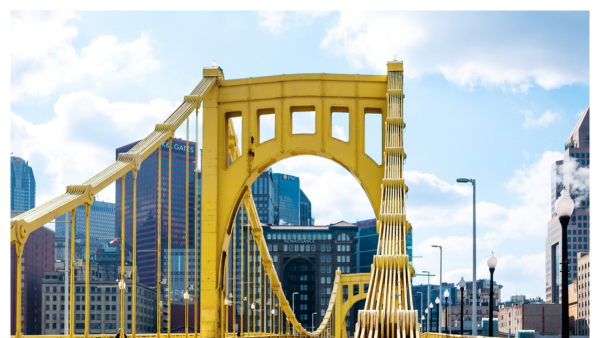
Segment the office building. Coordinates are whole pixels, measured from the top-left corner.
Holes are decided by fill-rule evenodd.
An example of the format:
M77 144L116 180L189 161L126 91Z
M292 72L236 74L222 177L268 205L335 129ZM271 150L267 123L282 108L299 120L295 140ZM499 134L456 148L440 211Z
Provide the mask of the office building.
M591 302L590 293L590 257L589 253L578 253L577 258L578 267L577 268L578 272L577 283L577 313L575 327L576 335L590 336L590 300Z
M137 175L137 219L136 223L137 233L137 263L140 282L149 286L156 286L158 237L158 150L156 150L143 161ZM194 230L195 204L195 168L196 146L194 142L189 142L189 149L186 149L186 141L176 138L172 140L171 189L171 202L172 206L171 225L172 236L171 245L172 249L185 249L185 234L189 230L189 250L193 249L195 244ZM162 187L161 202L161 257L167 257L169 212L168 205L169 169L168 165L169 155L169 144L167 140L161 147L161 183ZM131 172L125 176L126 189L125 194L125 223L126 243L132 243L132 221L133 177ZM121 237L121 213L122 179L118 179L115 183L115 213L114 217L115 229L113 236ZM134 147L139 141L117 148L116 157L121 153L125 153ZM189 226L186 225L186 192L189 197ZM185 184L186 176L186 154L190 156L187 170L189 182L186 190Z
M39 335L42 331L42 314L41 310L42 298L42 276L44 272L50 271L54 271L54 248L55 234L53 230L45 227L41 227L30 234L24 247L21 259L21 301L21 317L22 333L28 335ZM11 273L11 316L10 320L11 330L11 335L15 334L16 297L17 293L16 286L16 281L17 273ZM11 271L17 272L17 258L14 244L11 246ZM18 216L22 212L11 212L11 218Z
M90 240L90 246L93 247L93 251L108 243L117 236L115 236L115 203L99 201L94 196L94 201L90 208L89 226L90 232L89 236ZM81 205L76 208L75 219L75 232L77 242L85 248L86 230L86 217L85 206ZM55 223L55 229L57 242L64 246L65 234L65 230L69 231L69 239L70 237L70 223ZM71 213L69 212L57 218L56 222L71 222ZM102 240L97 240L100 238L105 238Z
M89 312L90 334L94 335L101 334L116 334L120 325L120 290L117 283L113 280L105 278L99 278L103 269L95 263L90 270L90 307ZM46 272L41 285L42 293L40 309L43 314L43 326L41 334L48 335L58 335L64 333L65 315L65 287L64 274L59 272ZM136 308L136 333L147 333L156 332L156 291L138 282L137 287ZM83 335L85 326L85 296L85 272L76 278L75 285L74 335ZM125 298L125 324L124 332L129 335L132 327L132 290L131 273L125 278L126 283ZM128 266L124 272L132 272L132 267Z
M591 221L590 217L589 178L590 150L590 134L589 125L590 107L588 106L583 113L577 124L565 143L564 158L554 163L551 169L551 219L548 223L548 231L546 241L546 303L561 303L561 259L562 245L561 241L562 229L554 207L555 203L564 187L568 188L571 197L575 202L575 208L573 212L567 229L568 265L568 273L569 283L577 282L577 256L579 252L589 252Z
M263 232L277 272L287 299L291 303L294 298L296 316L304 327L311 327L312 323L311 315L316 312L314 322L316 327L322 321L330 299L335 273L338 269L346 274L355 272L355 241L357 229L356 225L342 221L328 226L305 226L263 225ZM350 333L354 331L357 308L349 311L346 320L346 326Z
M358 228L356 252L356 259L357 265L356 270L359 272L370 272L373 261L373 257L376 253L378 245L379 237L376 226L377 220L374 218L355 222ZM412 228L406 236L406 252L409 257L410 264L412 265Z
M314 225L313 223L312 212L311 202L301 188L300 191L300 225Z
M259 218L261 223L266 224L275 224L274 189L274 175L270 167L261 174L252 185L251 190L252 194ZM240 223L240 214L238 214L238 226Z
M511 334L514 336L517 331L526 330L532 330L536 331L543 336L555 336L561 334L561 306L558 304L547 304L534 302L530 303L522 302L507 302L500 305L498 313L498 329L500 333L507 334Z
M274 224L283 225L313 225L312 211L311 202L300 188L300 178L296 176L285 174L273 173L274 199L273 197L274 209ZM301 210L304 205L304 212Z
M22 158L11 156L10 160L11 164L10 170L11 170L10 208L11 211L19 211L23 212L31 209L35 207L36 191L36 183L32 168Z

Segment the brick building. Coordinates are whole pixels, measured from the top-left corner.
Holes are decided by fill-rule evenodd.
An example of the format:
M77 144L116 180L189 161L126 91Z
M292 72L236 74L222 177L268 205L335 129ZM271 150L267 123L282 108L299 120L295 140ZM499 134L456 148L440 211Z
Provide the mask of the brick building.
M262 229L277 272L287 299L292 302L294 296L295 314L304 327L310 328L312 324L312 314L316 312L314 322L316 327L322 321L329 302L336 270L340 269L344 273L354 273L356 264L354 255L356 242L355 240L358 229L356 225L342 221L328 226L302 226L264 225ZM346 326L352 333L356 320L356 311L350 310L346 319Z
M21 317L22 333L29 335L36 335L41 333L42 325L41 299L42 295L41 290L42 276L45 271L54 271L54 261L55 257L54 250L55 232L49 228L41 227L30 234L24 248L21 260L21 273L22 277L21 284ZM11 247L11 281L11 335L15 335L16 296L17 258L14 244ZM22 212L11 212L11 218L16 216Z
M560 304L542 304L511 303L500 305L498 316L498 331L505 334L514 334L520 330L535 330L541 335L561 335L561 308Z

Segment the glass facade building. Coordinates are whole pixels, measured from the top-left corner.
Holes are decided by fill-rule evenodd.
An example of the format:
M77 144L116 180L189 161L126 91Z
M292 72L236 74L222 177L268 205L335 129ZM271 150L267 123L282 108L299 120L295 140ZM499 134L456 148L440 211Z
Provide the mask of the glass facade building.
M27 211L35 207L36 183L32 168L22 158L11 156L10 160L11 162L11 178L10 201L10 211Z
M137 251L138 274L141 283L150 286L155 286L157 273L158 225L158 149L143 161L137 175ZM171 246L174 252L185 249L185 234L189 231L189 249L194 250L195 181L194 176L196 149L195 142L189 142L189 148L186 152L186 140L174 138L172 142L171 189L171 227L172 235ZM161 147L161 257L167 258L169 213L168 206L169 169L168 165L169 153L169 145L167 140ZM126 189L125 194L125 224L126 242L132 243L132 221L133 177L131 172L125 176ZM120 237L121 229L121 199L122 179L116 180L115 213L114 219L115 227L114 237ZM139 141L116 149L116 155L127 152L136 145ZM189 197L189 228L186 227L186 193ZM185 187L186 173L186 154L189 155L189 165L187 169L189 182ZM189 258L193 263L193 255Z
M98 238L116 238L115 233L115 204L110 202L97 201L94 197L94 201L90 209L90 245L95 248L100 248L103 244L107 244L112 240L98 240ZM84 206L77 206L75 216L75 227L76 241L85 248L86 215ZM65 223L60 224L55 224L55 228L57 241L64 241L65 235ZM69 212L57 218L56 221L71 221L71 213Z
M358 232L357 237L358 241L356 253L356 259L357 265L356 270L359 272L370 272L373 261L373 257L376 253L378 245L379 236L376 229L376 218L361 221L357 221ZM409 261L412 265L412 228L406 236L406 252L409 257Z
M274 191L275 224L282 225L300 225L300 180L298 177L286 174L274 173L273 175Z
M312 217L311 202L303 191L300 188L300 225L314 225L314 220Z
M546 241L546 303L561 303L561 283L562 239L562 228L555 210L555 203L565 186L569 189L570 196L575 202L575 208L573 212L567 229L568 269L569 284L578 281L577 264L577 253L590 252L590 239L591 233L589 171L590 161L590 143L589 120L590 108L588 105L577 124L565 143L564 159L553 163L551 170L551 190L550 194L551 210L551 219L548 223L548 231Z

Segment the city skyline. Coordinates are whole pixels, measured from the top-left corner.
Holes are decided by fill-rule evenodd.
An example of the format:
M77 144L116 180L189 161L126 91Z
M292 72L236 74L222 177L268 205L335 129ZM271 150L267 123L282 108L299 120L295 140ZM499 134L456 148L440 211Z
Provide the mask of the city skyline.
M406 180L409 187L406 212L413 227L413 253L421 257L412 261L417 270L439 271L439 258L431 244L444 246L444 281L454 283L471 275L470 250L471 188L454 183L459 176L478 179L478 278L488 275L485 261L493 249L499 259L497 277L509 291L518 289L529 297L544 295L544 243L550 206L549 196L550 164L560 158L564 141L589 102L589 14L576 12L446 13L349 13L235 12L213 13L115 13L109 18L100 12L64 13L13 13L12 30L24 41L33 41L19 28L32 22L54 37L33 51L13 46L11 125L11 150L40 169L38 184L38 205L63 192L66 185L79 184L113 162L115 147L135 141L161 122L199 80L202 69L215 60L228 78L309 72L383 74L386 60L404 60L406 71ZM275 164L272 170L300 177L311 200L315 224L328 224L343 220L350 222L372 218L375 214L359 184L347 171L330 161L300 156ZM167 41L184 23L201 33L192 39L212 46L209 50L189 49L179 57L173 53L179 40ZM71 52L73 67L58 82L51 69L25 70L25 63L42 59L63 70L58 51ZM381 39L388 33L381 27L392 27L409 33L407 39ZM202 26L218 22L228 22L220 33L205 33ZM247 49L249 43L273 53L250 52L240 59L237 48ZM443 53L449 35L465 36L454 41L453 53ZM102 126L104 132L81 133L82 128ZM508 21L515 23L496 33L494 27ZM336 130L342 139L348 134L341 123ZM92 69L101 63L111 66L102 72ZM99 197L108 201L114 189ZM30 87L33 78L45 79ZM76 164L68 161L75 155L80 159ZM139 127L132 130L126 128L134 123ZM482 34L472 32L476 24ZM168 74L182 74L175 80ZM521 39L507 39L515 34Z

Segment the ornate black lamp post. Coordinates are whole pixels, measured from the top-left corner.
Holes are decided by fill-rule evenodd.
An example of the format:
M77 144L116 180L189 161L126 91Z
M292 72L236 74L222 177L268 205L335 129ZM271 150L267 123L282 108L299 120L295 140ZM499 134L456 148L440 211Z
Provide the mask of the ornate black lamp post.
M466 284L466 283L463 277L461 277L461 279L459 283L458 283L460 288L461 294L461 308L460 312L461 324L461 335L465 334L464 333L464 321L463 323L464 315L463 311L464 297L464 291Z
M440 334L441 332L441 328L440 305L441 301L439 297L436 297L436 301L435 299L437 313L436 322L436 332L437 330Z
M497 264L497 260L494 256L492 251L492 253L490 257L487 262L490 272L491 276L490 287L489 310L489 322L488 320L489 328L489 337L493 337L493 298L494 288L493 275Z
M574 203L565 187L562 191L560 196L555 203L555 209L559 219L562 229L562 258L561 256L562 264L562 278L561 282L562 294L561 304L562 310L562 338L569 338L569 325L568 276L568 261L567 238L567 230L574 207Z
M449 292L447 288L444 293L444 296L446 304L446 332L448 335L449 331L449 322L448 317L449 319L448 312L448 304Z

